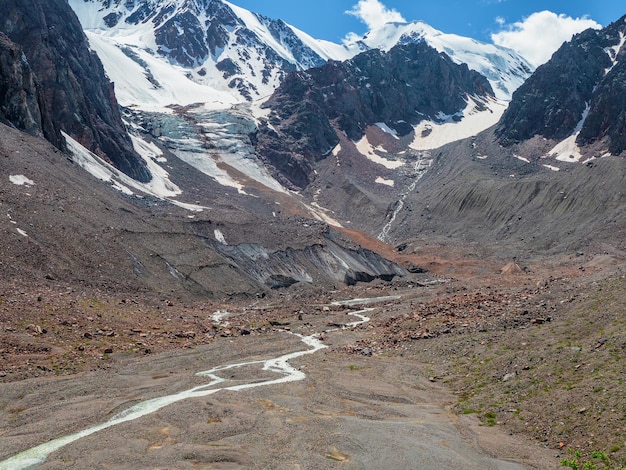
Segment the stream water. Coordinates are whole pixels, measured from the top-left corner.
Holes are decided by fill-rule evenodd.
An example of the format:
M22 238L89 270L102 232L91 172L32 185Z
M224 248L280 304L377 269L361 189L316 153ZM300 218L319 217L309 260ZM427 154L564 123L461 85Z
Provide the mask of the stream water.
M209 382L178 393L143 401L114 416L106 421L75 433L55 439L22 452L0 463L0 470L19 470L34 469L45 461L50 454L73 442L113 426L134 420L155 412L173 403L192 398L204 397L222 391L237 391L259 387L303 380L306 376L302 371L290 365L289 361L305 355L312 354L326 347L319 339L320 333L305 336L285 331L285 333L297 336L309 349L285 354L271 359L238 363L218 366L206 371L199 372L195 375L210 378ZM219 376L219 372L237 368L241 368L249 365L262 365L263 370L278 374L278 378L262 381L255 381L231 386L225 385L220 387L216 385L225 384L227 380ZM400 296L385 297L364 299L356 299L334 302L335 305L359 305L396 299ZM347 324L344 328L351 328L371 320L364 314L375 309L366 308L349 313L359 319ZM324 330L325 333L337 330Z
M389 233L399 213L403 209L407 198L415 189L419 181L425 174L431 163L431 152L427 150L420 153L417 160L414 165L415 177L409 186L404 189L395 205L394 210L388 218L387 222L383 227L377 238L384 242L389 242Z

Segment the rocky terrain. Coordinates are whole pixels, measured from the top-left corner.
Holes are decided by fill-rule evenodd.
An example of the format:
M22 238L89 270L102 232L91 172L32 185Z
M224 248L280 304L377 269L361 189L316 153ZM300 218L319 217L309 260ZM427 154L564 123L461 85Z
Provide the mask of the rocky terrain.
M525 468L558 468L560 460L570 458L569 449L577 449L590 462L592 452L605 452L615 469L624 459L623 360L624 253L589 253L531 259L506 264L467 254L467 247L433 245L411 255L411 260L430 269L400 280L317 291L295 287L256 300L200 300L137 292L106 291L48 281L48 285L8 284L2 296L2 396L6 398L0 416L7 457L25 445L15 434L37 416L40 425L30 444L76 430L76 423L83 427L108 418L141 399L185 387L191 373L219 364L269 357L277 352L303 349L288 338L285 331L306 335L318 331L329 348L297 362L308 376L303 386L258 388L259 392L222 396L174 406L127 429L136 435L133 446L114 444L123 454L106 449L126 433L123 427L76 443L53 455L49 467L77 468L87 462L121 465L120 455L137 466L148 465L157 458L173 467L227 463L233 468L262 468L266 465L301 463L302 468L329 468L339 462L357 468L387 464L403 469L414 445L430 445L430 433L447 421L435 410L448 409L463 417L452 426L479 441L481 452L524 464ZM330 332L353 320L347 314L359 308L332 304L333 300L396 295L373 306L370 322L348 332ZM379 432L381 425L405 432L408 442L396 436L388 448L405 449L395 456L382 449L371 455L361 446ZM475 462L450 433L447 446L462 454L467 468L510 468ZM415 440L405 420L412 418L430 423ZM65 397L57 412L42 405L42 395ZM310 439L306 447L281 433L299 434L302 425ZM85 389L81 377L106 386L99 391ZM440 464L451 458L429 450L424 452ZM78 406L75 392L86 393L88 408ZM229 375L231 385L248 379L242 372ZM436 408L423 408L418 419L414 406L425 400ZM125 376L133 376L134 392L125 387ZM434 443L450 431L437 430ZM277 439L290 451L279 453ZM181 414L194 413L194 420L181 419ZM71 420L67 425L58 423L59 415ZM511 435L501 437L499 428Z
M416 468L557 468L561 464L614 469L625 466L626 439L623 377L626 234L622 114L624 19L599 32L587 31L565 45L515 93L508 109L493 96L507 91L474 69L432 46L434 33L422 42L423 26L401 34L403 45L364 52L343 63L332 61L304 72L266 48L268 75L284 82L267 102L201 102L201 71L235 30L238 52L280 36L305 57L316 42L297 42L290 27L218 2L180 2L186 8L157 10L158 2L75 2L82 14L105 5L108 28L149 26L160 51L110 44L92 34L89 39L109 67L123 56L142 69L140 87L121 80L119 91L128 101L119 109L112 85L66 2L2 3L9 14L0 23L0 279L0 469L14 455L32 447L134 413L163 399L168 405L57 448L39 468L150 468ZM195 70L184 86L192 91L184 100L172 102L155 70L152 52ZM220 72L237 87L238 63L220 62ZM243 18L265 26L270 36L252 37ZM211 384L195 373L214 369L222 375ZM379 298L367 306L344 302L354 298ZM190 32L186 46L177 42L179 29ZM187 391L196 386L211 388L201 397ZM529 71L514 60L517 79ZM287 370L291 381L273 381ZM171 396L191 398L175 404Z

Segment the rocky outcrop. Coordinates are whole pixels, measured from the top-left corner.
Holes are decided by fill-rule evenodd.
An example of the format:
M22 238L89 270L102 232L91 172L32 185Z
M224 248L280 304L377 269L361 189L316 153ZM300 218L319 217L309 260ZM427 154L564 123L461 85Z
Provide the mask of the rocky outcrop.
M600 82L597 87L587 117L578 137L578 144L583 145L592 144L599 140L608 140L607 148L612 155L619 155L626 151L626 48L622 48L621 53L622 58L611 70L607 75L606 79Z
M508 109L499 124L496 133L501 143L509 145L527 140L537 135L548 139L561 140L580 130L577 142L583 146L606 138L611 154L619 154L626 149L626 79L626 49L623 45L626 32L626 16L602 30L588 30L575 36L572 41L565 44L554 54L550 61L538 68L535 72L514 94Z
M3 14L0 24L0 31L4 32L13 46L5 38L3 49L4 66L16 72L2 77L3 89L21 90L26 101L19 111L10 112L3 117L17 127L35 134L40 133L58 148L64 149L65 145L61 132L65 132L90 150L109 161L121 170L140 181L149 181L151 177L142 160L134 151L122 121L112 85L106 77L102 66L96 55L90 51L86 38L76 17L65 0L35 0L31 2L23 2L16 0L0 0L0 8ZM10 97L3 107L8 110L12 106ZM17 96L13 93L13 104Z
M25 131L33 135L43 136L43 126L40 105L43 98L41 91L37 85L35 77L21 48L13 42L4 34L0 32L0 122Z
M312 164L328 155L339 141L336 131L343 132L352 140L359 140L364 134L366 127L382 121L400 135L411 133L414 125L425 119L439 120L442 115L453 115L466 107L468 95L483 99L494 94L486 78L464 65L457 65L446 55L440 53L424 43L395 46L387 54L378 50L367 51L346 62L332 61L321 67L289 75L265 105L272 110L266 125L260 127L257 144L258 154L267 161L295 187L307 187L312 171Z

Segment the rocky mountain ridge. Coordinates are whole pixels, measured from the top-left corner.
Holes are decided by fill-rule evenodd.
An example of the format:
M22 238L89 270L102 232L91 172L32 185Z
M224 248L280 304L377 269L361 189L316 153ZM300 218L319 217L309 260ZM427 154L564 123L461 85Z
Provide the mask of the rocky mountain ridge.
M265 125L261 124L257 137L257 153L265 158L295 186L302 188L308 184L313 170L312 163L328 156L340 141L338 133L342 133L355 142L363 137L368 126L381 122L400 138L414 131L413 126L426 119L436 120L462 112L471 97L477 101L494 99L492 88L486 78L464 65L457 65L446 55L438 52L423 42L397 46L386 52L375 50L365 52L346 62L331 62L321 67L289 75L264 106L271 110Z
M407 271L362 246L377 246L370 237L377 236L410 252L421 240L444 239L501 244L499 254L515 249L562 250L592 242L591 232L600 225L608 230L603 238L614 242L622 233L618 215L625 204L619 191L606 200L602 172L612 171L611 184L620 187L623 178L620 161L598 164L597 172L556 172L513 147L501 147L486 128L497 120L503 107L487 78L420 40L383 50L368 50L346 62L330 61L320 67L289 73L264 109L257 103L229 103L182 102L174 107L163 99L151 108L145 104L124 106L124 116L132 135L121 132L150 168L152 189L161 185L164 192L136 190L111 177L108 167L85 149L92 142L81 134L83 146L73 144L70 159L107 183L97 183L83 171L84 182L74 173L69 187L81 181L81 199L90 199L89 186L95 185L98 201L85 213L77 209L69 216L64 203L41 219L26 217L28 204L43 204L44 198L34 203L12 185L7 233L29 239L31 249L44 253L36 263L63 266L62 256L75 261L82 257L115 272L111 259L122 260L134 286L141 285L159 291L173 283L182 291L227 295L235 284L240 296L295 284L327 286L377 279L389 280ZM60 108L59 118L47 118L46 110L59 98L47 75L39 75L36 61L19 52L25 48L8 36L2 38L0 67L11 82L5 97L5 121L43 135L46 123L59 126L70 109L83 110L72 94ZM142 75L156 94L167 92L160 75L144 75L156 63L140 49L125 50L112 46L120 55L103 57L108 71L120 56L136 64L146 60ZM68 255L51 239L67 239L50 229L66 217L74 223L71 232L84 231L85 248ZM76 40L76 22L70 29L51 28L72 65L87 53L84 36ZM35 177L14 165L8 171L17 182L32 181L37 189L48 168ZM59 74L60 83L72 90L83 70L79 67ZM113 103L110 83L90 74L93 88L109 90L103 102ZM81 117L85 135L99 131L99 123ZM110 217L102 210L119 203L123 218ZM106 53L105 40L90 33L91 45ZM9 156L20 146L14 133L4 152ZM202 3L171 3L178 6L227 4L215 0ZM107 7L136 7L139 3L110 2ZM93 233L91 215L105 219ZM127 27L144 26L153 34L153 23L138 22ZM568 183L576 188L577 198L568 197ZM12 226L26 219L32 230ZM543 220L541 230L529 226L532 220ZM606 76L620 71L618 59ZM382 251L395 260L397 254L385 247ZM615 58L622 51L611 41ZM64 256L50 255L51 245ZM349 233L358 244L338 235ZM43 18L55 15L42 7ZM45 186L54 195L54 180ZM472 231L463 225L473 220ZM120 93L129 92L124 81ZM77 49L63 49L71 42ZM67 179L59 174L59 186ZM86 279L90 269L81 270Z
M506 101L510 100L512 93L533 73L534 67L516 51L493 44L489 44L470 38L442 32L421 21L416 21L407 23L389 23L374 29L354 44L364 50L377 49L388 51L395 46L422 42L442 53L446 53L456 64L466 64L471 69L486 77L489 81L497 98Z
M4 13L0 26L3 58L2 88L6 90L0 109L4 110L4 121L36 135L42 135L59 149L65 149L64 132L74 137L86 147L111 162L123 171L140 181L148 181L151 177L143 162L135 152L122 122L119 109L111 83L107 80L101 64L96 55L90 51L80 23L66 2L62 0L25 2L2 0L0 4Z
M488 77L499 99L509 99L512 93L532 71L532 66L517 53L509 49L450 34L445 34L420 22L401 24L392 23L350 43L338 44L316 39L281 20L276 20L254 13L222 0L180 0L172 3L159 0L126 1L116 0L70 0L70 4L79 17L85 30L98 36L110 45L124 49L147 74L153 73L146 61L148 56L167 60L183 68L192 82L232 93L237 100L252 100L264 97L272 93L288 73L320 66L329 60L347 60L362 52L373 49L389 50L396 45L423 42L450 56L458 64L465 63L474 70ZM109 72L116 83L122 82Z
M508 145L522 142L538 136L558 142L573 135L578 146L589 146L594 144L617 156L626 150L626 69L626 15L602 30L588 30L575 36L571 41L566 43L555 53L550 61L539 67L531 77L515 92L507 110L497 128L496 134L503 144Z
M265 96L275 89L287 73L321 65L331 56L326 47L334 49L333 55L347 55L340 45L332 45L317 41L280 20L275 20L253 13L221 0L188 0L173 2L164 2L160 0L125 1L71 0L70 3L81 19L84 28L91 31L101 31L110 36L126 36L126 47L151 49L152 53L188 70L190 78L195 82L233 91L240 99L251 100ZM129 31L140 36L137 40L127 37Z

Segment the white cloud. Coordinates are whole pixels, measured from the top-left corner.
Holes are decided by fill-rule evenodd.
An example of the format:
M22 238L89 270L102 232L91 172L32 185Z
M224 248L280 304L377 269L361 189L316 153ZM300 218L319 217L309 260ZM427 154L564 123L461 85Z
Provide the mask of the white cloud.
M556 50L566 41L570 40L573 35L589 28L600 29L601 25L588 17L574 18L562 14L558 15L549 11L540 11L532 14L520 22L516 22L511 25L505 26L504 30L491 36L492 40L495 44L511 48L519 52L533 65L538 66L548 61Z
M369 29L372 30L391 22L407 23L402 15L397 10L388 8L378 0L360 0L351 9L346 11L345 13L356 17L366 24Z

